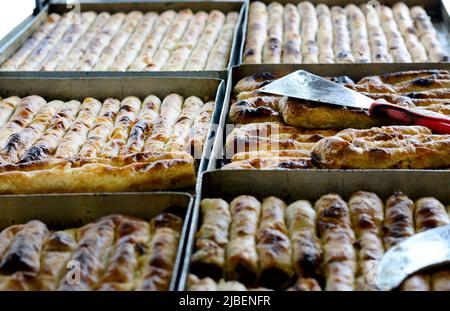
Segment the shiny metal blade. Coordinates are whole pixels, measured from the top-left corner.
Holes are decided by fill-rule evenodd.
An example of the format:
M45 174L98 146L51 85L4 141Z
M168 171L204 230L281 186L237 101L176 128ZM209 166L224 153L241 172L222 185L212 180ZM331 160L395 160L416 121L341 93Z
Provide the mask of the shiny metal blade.
M445 226L429 230L415 235L407 239L390 249L383 257L378 267L377 286L383 290L390 290L396 288L410 275L420 270L427 268L435 267L443 265L450 264L450 225Z
M303 70L298 70L279 79L261 88L260 91L267 93L295 98L329 104L364 109L369 109L374 100L359 93L349 89L343 86L315 75Z

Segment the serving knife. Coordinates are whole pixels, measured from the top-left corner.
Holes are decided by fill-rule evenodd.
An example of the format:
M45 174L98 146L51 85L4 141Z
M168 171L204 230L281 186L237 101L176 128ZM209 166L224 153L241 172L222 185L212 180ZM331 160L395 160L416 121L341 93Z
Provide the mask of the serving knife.
M375 101L368 97L338 84L303 70L298 70L270 83L260 89L261 92L316 102L360 109L364 110L371 116L377 116L382 115L386 116L394 122L407 125L417 125L426 126L434 132L440 134L450 134L450 118L438 113L416 108L407 108L391 104L384 100L379 100Z
M414 273L427 268L432 268L450 264L450 225L447 225L419 233L403 241L390 249L382 258L379 264L376 279L376 286L382 290L389 290L397 288L407 277Z

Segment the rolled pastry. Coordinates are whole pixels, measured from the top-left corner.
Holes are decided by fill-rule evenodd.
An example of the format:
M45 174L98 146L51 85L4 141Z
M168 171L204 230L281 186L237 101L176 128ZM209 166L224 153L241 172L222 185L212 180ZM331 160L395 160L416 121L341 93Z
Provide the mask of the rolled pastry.
M399 29L403 36L406 45L411 56L413 61L418 63L421 62L427 62L428 60L427 53L418 36L417 30L414 25L414 23L411 18L409 9L406 4L402 2L397 2L392 8L393 13Z
M258 257L256 248L255 235L256 234L261 210L261 204L256 198L249 196L239 196L230 203L231 218L232 220L229 235L230 240L226 248L225 271L228 278L232 280L239 280L246 284L251 283L255 283L258 275Z
M300 28L300 17L297 8L292 4L287 3L284 8L284 34L282 52L282 63L301 63L302 61L301 43Z
M335 61L338 63L354 63L354 58L352 54L351 49L350 34L348 28L348 22L346 13L345 9L334 5L331 9L331 15L333 26L334 49L335 57Z
M362 7L364 12L365 12L369 42L372 56L372 62L379 63L388 63L392 62L392 58L388 50L386 37L381 26L376 10L372 5L368 4Z
M394 62L400 63L411 62L412 58L408 50L401 34L398 28L394 18L392 10L386 6L380 6L379 16L380 22L386 36L389 51L392 57Z
M281 63L281 57L283 37L283 7L280 3L276 2L271 2L268 7L268 36L265 42L263 50L262 61L264 63Z
M205 199L201 201L202 221L202 225L196 235L196 250L192 258L192 270L198 275L210 276L214 279L220 279L223 275L225 263L225 249L229 241L229 237L228 233L231 220L230 210L228 203L221 199Z
M264 45L267 37L267 29L268 15L267 8L265 4L259 1L255 1L250 3L247 32L247 36L243 56L243 63L252 64L258 64L262 62L262 57Z
M345 8L347 14L349 29L351 34L352 48L352 52L356 63L369 63L371 60L370 49L367 30L366 25L366 21L365 17L363 13L359 7L353 4L348 4Z
M329 9L327 5L323 4L319 4L316 6L316 10L318 21L318 26L317 39L319 47L319 63L334 63L333 40L333 29L331 19L331 14Z
M301 47L303 58L303 63L318 63L318 59L319 51L316 37L318 29L318 22L314 6L311 2L305 1L298 4L298 8L300 16L301 24L301 29L302 47Z

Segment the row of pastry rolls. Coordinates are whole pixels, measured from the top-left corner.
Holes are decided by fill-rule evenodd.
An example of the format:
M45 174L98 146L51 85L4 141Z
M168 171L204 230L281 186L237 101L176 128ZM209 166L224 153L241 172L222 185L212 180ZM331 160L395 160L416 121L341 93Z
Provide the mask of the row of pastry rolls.
M347 203L337 194L324 195L312 205L309 201L300 200L288 205L283 201L275 197L268 197L260 202L255 197L243 195L236 198L229 203L221 199L203 199L201 205L202 221L196 236L195 251L191 259L191 274L187 286L188 290L219 290L226 288L232 290L263 289L318 290L322 289L343 291L360 290L379 290L376 286L376 275L379 263L385 251L406 238L422 231L450 223L444 205L434 198L422 198L414 202L402 193L396 193L387 199L386 204L374 193L360 191L353 194ZM424 290L447 290L450 284L447 270L415 276L405 281L402 286L403 290L419 289Z
M87 98L81 103L75 100L64 102L56 100L47 103L43 98L34 95L23 98L13 96L0 101L1 118L0 123L0 156L2 164L22 164L53 159L92 158L110 158L143 152L160 153L168 152L179 153L187 151L193 155L201 155L211 119L214 106L214 101L204 102L196 96L184 98L177 94L170 94L161 101L157 96L150 95L141 102L139 98L131 96L122 100L107 98L103 103L93 98Z
M34 220L27 223L6 228L0 234L0 286L1 290L110 290L168 290L172 277L182 225L182 219L176 215L165 213L157 216L149 222L136 218L118 215L107 216L80 228L51 232L43 222Z
M439 41L438 36L429 16L424 9L418 6L408 8L402 1L391 7L382 5L378 7L368 4L358 6L351 4L344 7L334 6L330 8L324 4L319 4L315 6L309 1L301 1L298 5L273 2L267 5L259 1L252 1L250 5L246 42L242 62L251 64L266 63L343 63L396 62L400 63L409 62L440 62L449 60Z
M449 166L448 157L448 135L434 135L425 128L394 126L390 127L370 128L389 124L388 120L381 118L371 118L360 111L315 104L260 92L259 88L277 79L279 76L269 73L261 73L246 77L238 81L234 87L235 97L232 101L228 117L229 122L237 126L227 135L224 157L232 162L224 167L228 169L292 169L318 167L327 168L444 168ZM345 77L330 78L374 99L384 99L392 103L408 107L427 110L448 115L449 111L448 99L449 95L448 80L448 70L419 70L389 73L377 76L364 77L356 83ZM355 128L338 132L341 128ZM420 150L429 150L425 154ZM346 157L338 156L345 153Z
M52 14L12 57L2 65L1 70L50 71L56 70L60 71L81 70L109 71L144 70L154 71L189 70L221 70L226 68L234 36L234 32L238 19L238 12L231 12L226 15L220 11L214 10L209 13L202 11L195 13L187 9L177 12L169 10L162 13L133 11L127 14L120 12L116 14L84 12L79 16L69 13L62 15Z

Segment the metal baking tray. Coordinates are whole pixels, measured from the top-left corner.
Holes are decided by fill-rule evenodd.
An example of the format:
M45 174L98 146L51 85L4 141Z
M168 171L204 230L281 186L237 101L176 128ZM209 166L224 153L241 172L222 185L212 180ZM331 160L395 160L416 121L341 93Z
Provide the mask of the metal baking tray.
M242 78L258 73L270 72L280 75L285 75L294 71L302 69L318 75L326 77L341 76L348 76L356 81L366 76L383 74L385 73L412 70L439 69L450 70L450 63L401 63L396 64L390 63L382 63L378 64L372 63L370 64L289 64L247 64L233 67L228 76L227 89L223 104L222 113L216 132L215 139L208 167L209 170L222 167L226 163L226 159L223 159L224 151L224 143L228 134L232 131L233 126L227 126L228 115L233 95L233 87ZM449 174L450 170L443 170Z
M170 287L171 292L176 289L176 281L179 274L178 270L182 261L183 248L189 229L189 219L193 206L193 199L191 195L179 192L166 193L162 192L155 193L130 193L96 194L31 195L17 196L1 196L0 201L2 212L0 216L0 231L9 226L26 222L32 220L39 220L43 222L52 230L59 230L83 226L88 223L95 221L104 216L115 214L138 217L148 221L164 212L171 212L183 218L184 222L179 242L179 246Z
M379 0L374 2L384 5L391 6L399 2L403 2L409 7L418 5L424 7L424 8L432 19L433 24L438 33L438 37L444 50L450 55L450 4L445 0ZM345 6L351 3L358 5L366 4L370 1L367 0L307 0L315 5L323 3L329 6ZM243 57L247 33L249 6L248 8L244 20L240 50L239 64L243 64ZM276 0L283 5L290 3L297 4L303 0ZM257 0L267 4L276 1L274 0ZM253 1L249 0L249 4ZM350 66L354 64L346 64Z
M123 77L66 77L62 74L54 77L36 77L33 73L18 77L0 77L0 95L4 98L11 96L17 96L40 95L48 101L56 99L63 100L82 100L87 97L93 97L101 100L111 97L122 99L128 96L136 96L142 99L151 94L155 95L161 98L175 92L185 97L194 95L202 99L215 99L216 103L212 118L210 127L201 159L197 159L199 173L206 170L214 140L216 124L218 124L221 114L226 85L225 81L219 79L195 77L189 79L181 77L133 77L129 76Z
M141 72L127 71L123 72L105 71L68 71L64 72L66 76L112 76L116 75L125 76L136 76L136 72L144 76L183 76L190 77L195 76L221 78L226 77L227 71L231 66L236 65L239 57L239 48L241 45L243 20L245 15L247 0L222 0L218 1L194 0L186 0L173 2L165 0L110 0L106 1L102 0L78 0L81 6L81 11L92 11L99 12L106 11L111 13L120 12L129 12L135 10L146 12L152 11L161 12L168 10L172 10L179 11L183 9L190 9L194 12L203 10L210 11L215 9L227 13L233 11L237 11L239 16L230 53L230 57L227 70L213 71L169 71ZM4 39L0 40L0 65L15 53L15 52L40 25L47 17L51 13L57 13L61 14L71 10L71 6L66 3L66 0L50 0L48 4L43 4L42 9L37 13L27 19L8 34ZM49 77L56 71L50 72L32 71L35 75ZM8 74L13 72L0 72L0 76L8 76ZM25 71L16 71L17 75L22 76Z
M189 274L191 257L195 246L195 235L201 224L200 202L203 198L221 198L229 202L239 195L252 195L260 199L270 196L275 196L290 203L300 199L315 201L323 195L330 193L336 193L340 195L346 200L354 193L361 190L374 192L384 201L396 191L401 191L413 199L427 196L431 196L436 198L446 205L450 204L450 194L448 187L450 183L450 174L443 175L432 171L409 171L405 170L384 172L380 171L305 171L301 170L293 171L217 171L204 172L200 178L201 186L198 191L193 210L190 230L188 235L184 260L180 269L180 278L177 286L177 290L185 290L187 278Z

